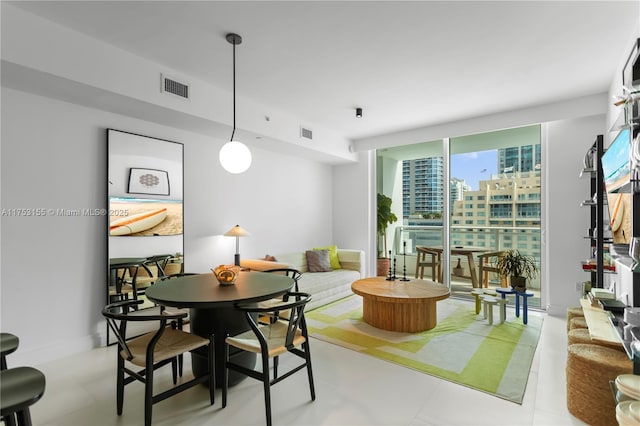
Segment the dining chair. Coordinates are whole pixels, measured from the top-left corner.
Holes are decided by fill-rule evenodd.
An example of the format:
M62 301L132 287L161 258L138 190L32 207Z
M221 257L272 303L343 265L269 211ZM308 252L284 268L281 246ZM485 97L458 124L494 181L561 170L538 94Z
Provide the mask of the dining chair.
M271 273L276 273L284 275L292 278L294 282L294 291L299 293L299 286L298 281L302 274L299 270L292 268L275 268L273 269L269 269L262 272Z
M269 273L275 273L287 276L292 278L294 282L293 288L295 292L299 292L299 286L298 281L302 274L299 270L292 268L276 268L263 271ZM276 316L269 314L262 315L258 317L258 322L264 324L268 324L278 319L279 318L288 319L290 314L290 310L283 310L278 312ZM282 302L286 296L286 292L281 298L276 298L261 302L257 305L263 308L272 306L276 306ZM278 374L277 373L279 363L279 359L276 355L273 359L274 376Z
M260 307L255 304L238 303L235 307L244 313L251 329L235 336L228 336L225 340L224 367L222 401L222 408L226 407L227 399L229 369L261 381L263 384L267 426L272 425L270 387L306 367L312 400L316 399L313 377L308 333L304 313L305 306L311 298L311 294L298 292L288 292L280 303L265 307ZM305 360L284 374L279 376L274 368L273 380L270 378L269 359L277 357L288 352ZM233 361L234 357L243 354L243 350L261 355L261 369L250 369ZM259 324L254 317L267 314L278 318L269 324ZM277 317L278 313L287 310L291 311L287 319ZM229 351L230 346L240 349L233 354Z
M110 265L109 301L116 300L124 301L129 299L129 295L131 295L133 300L137 300L137 292L138 294L137 283L138 273L143 263L141 259L129 262Z
M137 380L144 383L144 412L145 426L151 426L152 405L194 386L208 381L210 398L210 404L214 403L215 388L214 347L213 334L207 339L184 331L167 324L185 317L187 314L144 314L144 311L135 311L134 306L144 301L131 301L115 302L104 307L102 313L115 336L118 343L117 360L117 380L116 401L118 417L122 414L124 398L124 386ZM202 374L176 386L177 362L178 356L187 352L199 352L209 360L209 369ZM172 364L174 386L154 395L154 370L170 363ZM128 322L158 322L158 330L127 340L125 336ZM136 367L143 367L139 371Z
M293 288L295 292L299 292L299 286L298 281L302 274L299 270L291 268L273 268L262 272L279 274L287 276L293 279L294 283ZM259 304L260 307L267 307L280 304L279 303L284 299L280 298L276 298L261 302ZM264 315L259 318L259 322L269 322L269 315ZM287 317L288 313L284 311L279 313L279 317L283 318Z
M496 252L482 253L477 256L479 264L478 268L479 282L480 288L487 288L489 283L489 272L497 273L500 279L501 287L508 287L506 277L501 276L499 268L497 266L497 260L504 255L505 251L494 251Z
M140 265L132 266L129 269L129 275L131 278L127 282L131 284L135 284L136 292L139 293L143 293L146 288L153 284L161 277L165 275L164 268L166 262L172 255L162 255L160 256L152 256L145 259ZM133 283L132 280L136 280Z
M417 256L415 277L421 279L424 277L424 268L426 267L431 268L432 274L432 281L437 282L442 282L441 273L441 251L435 250L422 246L416 246Z
M187 308L180 308L164 306L160 305L160 312L171 315L182 314L186 314L186 317L181 317L176 321L173 322L174 326L180 329L182 329L184 325L190 323L190 310ZM185 276L196 275L195 273L174 273L176 274L166 275L160 278L158 282L166 281L171 279ZM183 374L183 356L182 354L178 356L178 374L181 378Z

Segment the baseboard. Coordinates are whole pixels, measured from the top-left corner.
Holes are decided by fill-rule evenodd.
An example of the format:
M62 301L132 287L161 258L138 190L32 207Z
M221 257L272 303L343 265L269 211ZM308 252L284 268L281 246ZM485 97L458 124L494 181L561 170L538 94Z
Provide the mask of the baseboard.
M44 364L59 359L90 350L103 345L106 339L98 333L73 340L60 339L60 343L37 348L28 348L20 347L8 357L7 361L9 367L26 366L31 366L36 367L40 364Z

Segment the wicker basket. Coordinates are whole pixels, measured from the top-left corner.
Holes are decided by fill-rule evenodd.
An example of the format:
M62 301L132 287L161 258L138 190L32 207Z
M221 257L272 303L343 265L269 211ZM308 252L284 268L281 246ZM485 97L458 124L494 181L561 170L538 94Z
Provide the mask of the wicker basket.
M592 341L588 329L582 328L576 328L569 331L567 337L568 335L568 346L575 344L597 344Z
M619 374L631 374L633 370L633 363L624 352L602 346L590 344L573 344L568 347L568 351L566 371L567 391L567 408L570 413L587 424L594 426L616 426L616 403L609 382L615 380Z
M570 328L570 321L575 317L583 317L584 315L583 309L580 305L576 307L571 307L567 308L567 332L569 332Z
M569 325L569 330L572 330L578 328L582 328L586 329L588 328L586 320L584 317L575 317L570 320Z

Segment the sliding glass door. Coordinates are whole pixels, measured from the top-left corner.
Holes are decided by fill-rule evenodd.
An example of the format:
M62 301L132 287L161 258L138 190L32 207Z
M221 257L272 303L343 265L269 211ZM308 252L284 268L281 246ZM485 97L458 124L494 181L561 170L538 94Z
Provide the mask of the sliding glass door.
M522 253L533 257L539 268L541 256L541 196L542 192L540 126L536 125L450 139L450 197L451 201L449 234L451 246L451 293L468 293L472 287L492 288L508 286L508 282L491 269L500 253L509 249L515 249ZM536 294L530 303L540 308L540 275L527 283L528 289ZM473 258L475 273L468 268ZM488 269L480 273L481 262Z
M468 296L472 288L492 288L509 285L491 269L496 259L493 254L509 249L518 249L521 253L533 256L539 267L541 256L541 159L540 126L537 125L378 150L378 164L377 189L392 199L392 208L399 220L388 228L386 233L391 253L391 270L398 276L405 274L409 277L420 276L450 284L453 296ZM540 278L528 282L528 288L536 294L529 304L540 307Z

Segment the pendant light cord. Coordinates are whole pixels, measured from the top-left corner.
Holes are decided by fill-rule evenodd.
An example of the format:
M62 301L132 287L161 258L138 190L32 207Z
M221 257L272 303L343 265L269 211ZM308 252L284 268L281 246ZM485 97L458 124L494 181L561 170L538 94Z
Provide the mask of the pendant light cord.
M232 43L233 47L233 129L230 141L233 141L234 136L236 128L236 56L235 58L236 42Z

